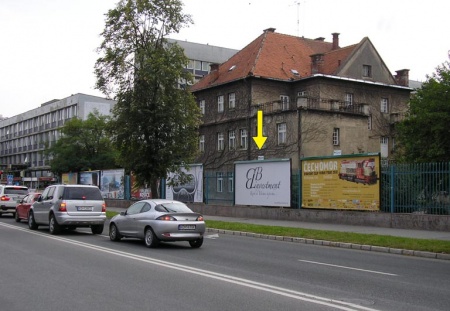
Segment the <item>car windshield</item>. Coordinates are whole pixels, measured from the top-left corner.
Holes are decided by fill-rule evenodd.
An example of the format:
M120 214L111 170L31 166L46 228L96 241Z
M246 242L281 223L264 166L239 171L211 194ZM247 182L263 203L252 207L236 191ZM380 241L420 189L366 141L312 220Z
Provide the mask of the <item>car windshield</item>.
M101 200L103 199L101 195L101 193L98 188L92 187L65 187L63 195L63 199L68 200Z
M175 203L169 202L171 203L166 203L160 204L155 207L155 210L161 212L180 213L192 213L192 209L191 211L185 204L179 203Z
M26 188L5 188L5 189L4 193L8 195L15 194L21 195L25 195L28 194L28 189Z

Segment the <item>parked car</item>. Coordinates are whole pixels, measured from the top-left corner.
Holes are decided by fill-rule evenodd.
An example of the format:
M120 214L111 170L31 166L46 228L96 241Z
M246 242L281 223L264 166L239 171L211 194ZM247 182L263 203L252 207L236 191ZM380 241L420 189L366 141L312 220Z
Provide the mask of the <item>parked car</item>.
M194 212L187 206L183 203L178 201L162 199L149 199L137 202L132 205L125 211L113 217L110 222L109 234L112 241L118 241L123 237L144 239L146 247L155 247L161 241L167 242L180 241L188 241L191 247L198 248L202 246L205 229L205 223L202 215Z
M33 192L35 193L30 193L28 194L23 198L19 200L16 206L15 219L16 222L20 222L22 220L28 220L28 215L31 205L36 201L37 201L41 194L40 192Z
M1 185L0 186L0 216L6 213L10 213L15 217L16 210L16 206L18 201L28 194L28 188L25 186Z
M86 185L51 185L46 188L36 202L31 205L28 220L28 225L30 229L35 230L41 225L49 226L49 230L51 234L58 234L63 229L67 229L74 230L78 227L90 227L93 234L102 234L104 227L104 223L106 219L106 205L104 200L98 187Z

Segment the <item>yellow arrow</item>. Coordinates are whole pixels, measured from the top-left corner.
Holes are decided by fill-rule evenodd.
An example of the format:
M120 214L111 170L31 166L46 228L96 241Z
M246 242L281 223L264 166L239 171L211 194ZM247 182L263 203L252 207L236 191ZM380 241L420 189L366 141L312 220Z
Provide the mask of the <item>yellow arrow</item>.
M259 150L260 149L264 146L264 145L267 138L263 136L263 111L259 110L257 113L257 136L253 138Z

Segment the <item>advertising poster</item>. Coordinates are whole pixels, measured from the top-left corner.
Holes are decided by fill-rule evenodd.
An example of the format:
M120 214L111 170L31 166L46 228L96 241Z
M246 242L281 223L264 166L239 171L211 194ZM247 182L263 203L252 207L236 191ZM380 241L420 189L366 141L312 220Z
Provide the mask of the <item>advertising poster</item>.
M116 170L109 170L101 171L101 184L100 189L103 197L110 199L124 199L124 169L118 169Z
M166 185L166 198L180 201L185 202L203 202L203 166L200 164L192 164L194 165L189 165L189 169L182 168L182 171L190 176L191 178L190 182L184 184L180 184L175 186ZM177 175L173 173L169 173L168 180L174 178L176 181Z
M132 199L139 200L143 200L152 198L151 193L151 189L147 187L149 186L147 185L141 186L137 183L135 175L131 172L131 195Z
M235 162L235 204L240 205L271 206L284 207L290 207L291 203L291 163L290 159L283 159L279 160L272 160L250 161Z
M330 209L359 210L368 210L375 211L380 209L380 157L378 153L376 154L346 155L335 157L313 158L302 159L302 208Z
M85 172L81 172L80 171L79 184L86 185L92 185L99 186L100 184L100 171L86 171Z
M62 176L62 184L77 184L78 182L78 173L63 173Z

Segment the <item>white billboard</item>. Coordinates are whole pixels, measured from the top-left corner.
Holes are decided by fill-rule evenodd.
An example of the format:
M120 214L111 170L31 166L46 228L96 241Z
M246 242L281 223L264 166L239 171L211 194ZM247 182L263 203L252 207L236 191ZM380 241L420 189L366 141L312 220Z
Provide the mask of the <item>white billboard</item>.
M277 160L251 161L245 161L235 162L235 205L241 205L269 206L286 207L291 207L291 163L290 159L279 159Z
M180 201L185 202L203 202L203 188L202 184L203 180L203 166L200 164L190 164L189 169L183 168L182 169L183 172L190 176L190 180L188 183L176 185L177 186L166 185L166 199L171 199ZM177 175L174 173L170 173L168 177L171 179L177 179Z

